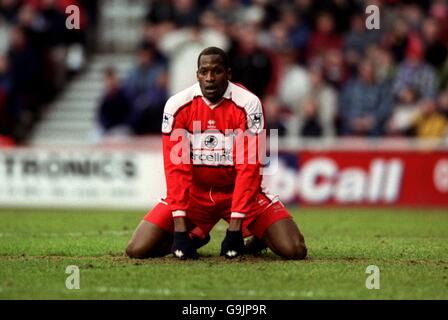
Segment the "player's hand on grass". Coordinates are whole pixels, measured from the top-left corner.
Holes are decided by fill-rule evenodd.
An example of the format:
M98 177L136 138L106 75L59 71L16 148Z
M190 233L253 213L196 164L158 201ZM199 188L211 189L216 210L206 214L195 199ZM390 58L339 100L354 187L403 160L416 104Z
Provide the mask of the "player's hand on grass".
M183 232L174 232L174 239L172 248L172 252L174 256L181 260L192 259L198 259L198 255L195 247L192 240L190 239L188 230Z
M236 231L232 231L228 230L227 231L226 235L221 245L221 251L220 255L225 257L229 259L232 259L237 257L243 255L245 249L244 244L243 235L241 230Z

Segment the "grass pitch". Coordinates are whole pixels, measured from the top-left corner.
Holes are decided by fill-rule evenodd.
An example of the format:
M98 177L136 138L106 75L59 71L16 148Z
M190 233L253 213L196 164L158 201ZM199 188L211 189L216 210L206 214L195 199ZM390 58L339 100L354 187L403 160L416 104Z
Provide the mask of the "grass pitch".
M212 233L212 241L199 251L203 257L198 261L179 262L170 256L161 259L135 260L126 258L123 253L126 243L145 212L122 212L51 210L24 210L2 209L0 215L0 299L255 299L448 299L448 213L441 210L351 209L293 209L294 216L305 236L310 255L306 261L285 261L270 253L257 257L244 257L235 261L228 261L218 256L226 225L220 223ZM80 290L69 290L65 288L66 268L71 264L80 268ZM380 268L380 290L366 290L366 267L374 264Z

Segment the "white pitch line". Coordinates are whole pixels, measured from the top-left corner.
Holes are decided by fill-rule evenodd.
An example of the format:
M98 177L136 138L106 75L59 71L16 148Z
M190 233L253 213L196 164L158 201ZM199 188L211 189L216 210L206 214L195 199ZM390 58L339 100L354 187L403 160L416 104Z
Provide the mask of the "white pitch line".
M119 236L124 235L128 235L132 234L132 231L118 230L106 230L102 231L100 230L98 231L77 232L57 233L46 233L48 232L36 233L30 235L32 236L47 237L58 237L65 236L74 237L87 236L110 235L114 235ZM3 238L12 237L23 236L23 234L21 234L6 232L8 233L0 233L0 238L5 237Z
M294 297L300 297L311 298L316 296L316 292L310 291L267 291L247 290L225 291L218 291L208 290L204 291L198 290L199 291L189 290L174 290L166 288L160 289L136 288L99 287L87 289L71 290L64 289L60 290L34 290L30 291L14 290L5 289L0 287L0 292L7 293L58 293L103 293L101 294L110 293L118 294L123 293L127 293L143 295L148 294L152 295L169 296L177 294L193 295L198 295L202 297L206 297L212 294L226 294L239 295L249 297L266 296L266 294L293 298ZM317 293L317 295L329 293L323 291Z
M131 230L99 230L97 231L76 232L58 233L51 233L47 232L35 233L28 234L28 236L49 237L59 237L63 236L76 237L87 236L110 235L120 236L125 235L131 235L133 231ZM13 237L24 236L20 233L4 232L0 234L0 238L4 238ZM214 229L217 231L225 231L227 227L224 225L217 225Z

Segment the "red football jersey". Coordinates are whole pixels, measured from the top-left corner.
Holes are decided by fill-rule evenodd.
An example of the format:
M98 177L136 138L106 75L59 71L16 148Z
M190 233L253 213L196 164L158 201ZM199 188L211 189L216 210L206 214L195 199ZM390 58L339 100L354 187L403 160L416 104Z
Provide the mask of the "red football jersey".
M173 212L178 210L187 211L190 191L192 183L211 187L216 186L233 188L233 194L231 212L239 214L245 214L249 212L261 187L262 176L259 150L262 138L261 134L265 128L263 110L260 100L248 90L229 81L228 87L220 102L213 104L204 97L198 83L171 97L166 103L162 123L164 163L167 188L167 201Z

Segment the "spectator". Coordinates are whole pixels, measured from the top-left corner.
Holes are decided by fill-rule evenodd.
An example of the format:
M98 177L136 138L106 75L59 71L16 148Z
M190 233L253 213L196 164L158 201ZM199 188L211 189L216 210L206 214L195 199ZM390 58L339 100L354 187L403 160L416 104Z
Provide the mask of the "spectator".
M303 114L303 125L301 130L300 135L304 137L321 137L323 133L323 129L319 120L318 111L320 107L315 99L309 98L303 102L301 106Z
M296 51L291 48L284 50L281 54L281 73L278 90L279 99L281 104L292 110L296 109L298 104L309 94L311 87L306 69L295 63L296 59Z
M253 0L251 4L262 12L262 17L260 26L262 29L269 30L272 25L280 20L280 16L283 10L282 9L275 0Z
M230 50L229 55L230 63L232 67L232 80L242 84L256 95L262 97L269 93L268 90L273 72L272 71L273 67L270 55L263 49L259 46L258 39L258 34L259 30L253 25L239 26L236 36L236 42Z
M7 92L3 86L2 76L1 69L0 71L0 135L2 134L6 134L10 132L10 129L11 123L7 113L7 98L8 100Z
M219 19L223 21L227 24L234 24L238 22L243 20L244 11L240 1L236 0L213 0L209 8L212 11L217 15Z
M263 101L264 111L265 111L266 127L269 130L273 129L278 130L278 135L281 137L285 136L287 132L286 119L284 119L284 115L282 114L282 110L281 105L276 95L267 95Z
M436 19L439 25L440 31L440 36L443 43L448 43L448 3L444 0L433 0L432 3L428 13L430 17Z
M284 23L287 28L287 32L289 43L292 47L296 49L299 53L303 52L308 44L311 32L310 26L304 21L300 17L300 16L293 6L292 8L286 8L282 11L281 18L281 22Z
M0 0L0 16L1 16L7 21L12 24L16 22L16 17L21 5L21 1L17 0Z
M418 2L413 3L413 1L408 1L410 2L401 4L400 8L400 12L401 16L405 19L407 23L410 28L411 33L414 33L421 29L424 18L424 15L423 8L420 1Z
M419 99L418 95L417 90L408 87L403 91L400 103L394 106L392 114L390 120L388 121L386 130L389 135L394 135L409 136L413 135L412 129L416 118L419 113L419 105L418 103Z
M152 43L158 43L162 39L165 34L175 29L176 26L175 21L175 14L173 4L171 0L168 1L164 0L153 0L148 2L148 8L147 13L145 19L144 31L145 35L145 40Z
M326 51L324 55L322 60L315 60L310 63L313 64L322 64L322 70L325 80L336 89L340 89L349 78L350 76L350 71L343 56L342 50L335 49L331 49Z
M281 22L277 22L272 24L268 32L262 34L260 40L260 46L264 47L273 52L280 52L288 48L292 47L288 34L288 28L286 24Z
M98 110L98 120L102 133L107 135L114 134L122 134L127 135L131 133L131 129L128 122L130 117L131 107L127 96L121 85L116 71L112 68L107 68L104 74L106 90Z
M408 47L408 43L409 27L406 21L399 17L393 22L394 26L391 33L385 34L383 41L385 46L392 52L395 62L398 63L402 62L405 58L406 54L406 48Z
M40 6L28 4L23 6L19 13L19 23L25 32L28 40L29 47L33 48L38 62L41 67L41 81L35 85L39 85L39 103L47 102L55 93L60 83L56 83L60 79L61 75L65 70L62 62L56 67L53 59L55 48L63 43L66 31L65 22L65 17L56 9L54 0L46 0L39 2Z
M362 10L363 12L366 5L361 4L360 1L352 0L322 0L320 1L314 1L315 8L320 11L324 11L331 12L332 16L338 18L335 21L335 30L339 33L346 32L350 27L350 17L356 12ZM372 1L370 0L369 3L370 5Z
M332 49L341 50L342 48L342 39L340 35L335 31L334 18L330 13L326 12L322 12L317 17L315 30L316 31L312 32L307 52L307 61L311 62L315 59L324 56L326 52Z
M396 71L396 67L394 63L393 57L391 52L380 46L375 44L368 47L366 56L373 62L375 71L375 78L379 81L390 81L394 79Z
M185 28L186 27L191 27L197 25L199 20L200 12L199 8L195 0L177 0L173 2L174 10L174 20L176 23L177 27Z
M341 121L343 135L355 135L377 137L383 133L383 124L387 119L391 111L392 103L392 96L390 92L388 82L377 82L374 76L373 63L368 60L364 60L360 65L357 77L348 82L343 88L340 97L339 106Z
M338 96L336 91L329 85L325 82L322 68L317 65L311 65L309 72L309 78L311 86L309 94L309 99L312 98L316 107L316 118L322 130L322 136L327 137L331 137L335 136L337 132L335 127L337 111L337 100Z
M400 101L402 100L402 96L405 91L405 89L410 87L416 89L419 96L426 99L434 99L436 95L437 86L435 73L432 67L423 61L423 49L421 41L416 35L410 38L407 50L408 51L406 60L399 65L393 89L396 98Z
M416 137L420 139L438 139L443 137L447 135L448 131L448 118L438 110L436 101L432 100L425 100L421 102L420 112L415 121Z
M364 15L360 14L355 14L351 19L351 27L349 32L345 35L344 40L344 55L348 65L352 67L357 65L362 59L366 54L367 48L372 44L379 43L381 34L375 30L369 30L367 33L365 26L365 19Z
M153 0L148 2L148 6L146 16L146 22L152 25L157 25L162 24L168 22L173 22L175 18L174 8L171 0Z
M219 31L209 28L201 28L198 24L188 28L178 29L168 33L163 37L159 43L159 47L162 52L169 60L169 69L168 92L170 96L180 91L197 82L195 75L197 69L197 65L191 62L196 60L200 52L205 48L211 46L218 46L225 51L229 46L227 37Z
M124 84L125 91L130 100L131 106L131 114L130 123L134 132L138 134L156 133L160 132L160 119L162 119L164 105L167 98L166 85L166 72L165 67L161 62L157 60L157 53L153 45L144 42L138 49L138 62L136 67L131 71Z
M55 0L46 0L42 2L41 15L43 19L44 23L45 37L44 41L49 47L53 47L63 43L65 40L64 38L69 35L65 26L65 20L66 18L62 12L57 7Z
M14 114L18 115L19 110L14 110L12 93L13 85L13 80L10 73L9 69L8 60L6 56L0 54L0 134L11 136L13 135L13 128L14 122L18 120L13 118Z
M38 53L36 49L30 46L24 29L15 26L11 31L11 44L8 56L10 63L11 74L14 84L14 90L13 95L17 95L21 102L19 103L34 114L38 113L39 94L42 83L42 71ZM16 114L22 111L20 110L15 110Z
M434 19L429 18L425 20L423 24L422 31L422 35L425 47L424 55L426 63L432 65L436 70L440 70L447 59L447 48L445 44L440 40L439 27L438 22Z
M439 112L445 116L448 120L448 88L439 95L438 102Z
M316 2L311 0L294 0L294 5L296 8L300 16L300 19L306 23L307 25L312 26L314 20L316 15Z

